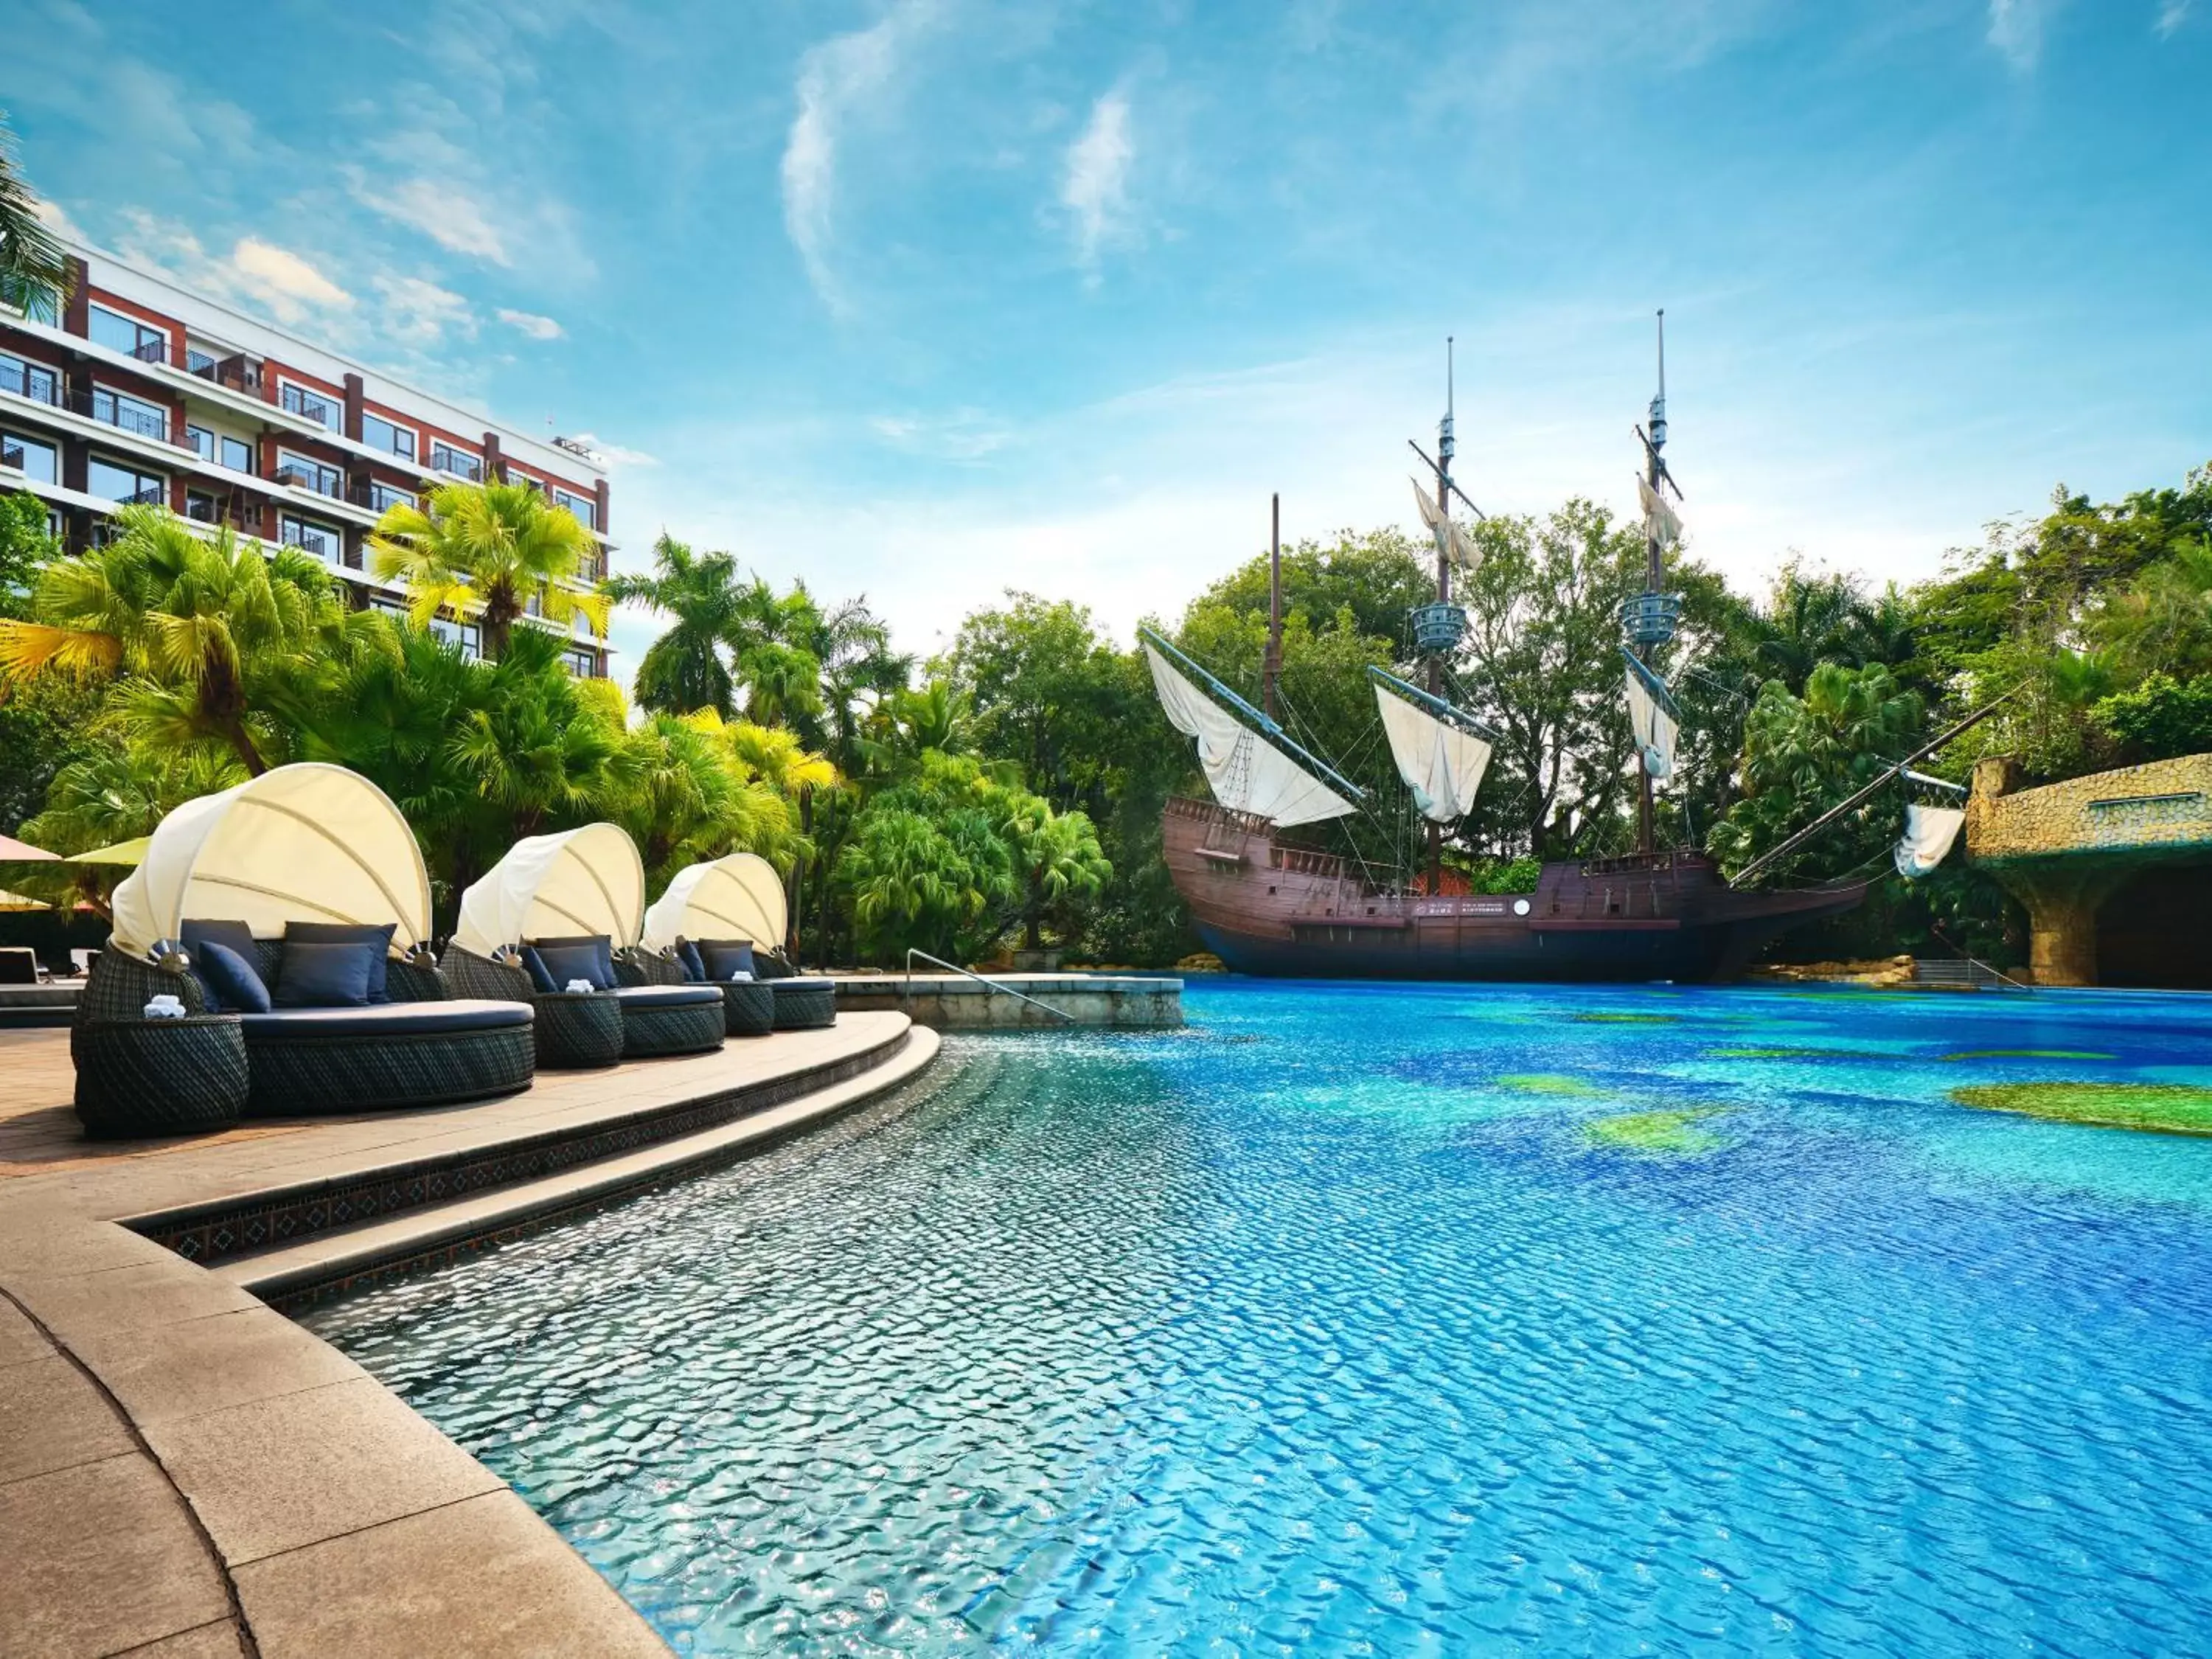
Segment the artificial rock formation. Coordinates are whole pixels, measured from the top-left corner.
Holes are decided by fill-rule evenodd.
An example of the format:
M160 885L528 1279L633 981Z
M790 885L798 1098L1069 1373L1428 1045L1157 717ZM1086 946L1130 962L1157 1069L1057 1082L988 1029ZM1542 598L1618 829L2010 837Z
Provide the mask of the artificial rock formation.
M1978 761L1966 810L1966 851L1971 861L1988 870L2027 910L2031 927L2031 975L2038 985L2085 986L2098 984L2097 930L2100 910L2107 898L2132 876L2152 866L2212 862L2212 753L2101 773L2022 790L2020 763L2008 757Z

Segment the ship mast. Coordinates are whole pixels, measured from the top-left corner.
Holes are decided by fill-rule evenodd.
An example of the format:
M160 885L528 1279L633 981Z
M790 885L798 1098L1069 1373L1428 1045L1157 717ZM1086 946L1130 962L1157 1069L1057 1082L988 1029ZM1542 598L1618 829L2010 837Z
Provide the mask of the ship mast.
M1647 584L1644 591L1623 603L1622 621L1634 656L1647 666L1674 634L1680 598L1662 591L1664 578L1661 514L1656 510L1646 510ZM1657 502L1662 489L1672 489L1679 500L1681 494L1662 458L1668 434L1664 374L1663 310L1657 312L1658 388L1649 406L1649 431L1637 428L1646 454L1645 481L1651 501ZM1653 781L1648 763L1639 748L1638 852L1649 855L1655 851Z
M1279 491L1273 495L1269 599L1269 630L1262 663L1262 709L1270 720L1278 720L1277 687L1282 664L1282 598L1280 558L1280 498Z
M1468 623L1466 609L1451 602L1450 570L1455 532L1450 521L1455 495L1480 518L1483 516L1451 477L1450 466L1455 453L1455 345L1452 337L1447 337L1447 408L1439 423L1437 453L1433 459L1422 452L1417 441L1408 443L1435 473L1437 519L1432 526L1437 551L1437 598L1434 603L1415 608L1412 614L1415 649L1425 660L1425 680L1430 696L1441 697L1446 663L1466 635ZM1427 824L1427 891L1433 896L1441 890L1441 827L1432 820Z

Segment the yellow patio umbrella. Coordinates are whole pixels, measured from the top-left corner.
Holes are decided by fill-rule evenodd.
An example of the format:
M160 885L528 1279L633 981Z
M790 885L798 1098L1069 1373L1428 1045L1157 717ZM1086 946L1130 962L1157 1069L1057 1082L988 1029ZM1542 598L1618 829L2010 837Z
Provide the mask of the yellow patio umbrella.
M151 836L142 836L91 851L69 855L69 861L73 863L129 866L135 866L143 862Z
M18 893L0 889L0 911L11 912L47 910L54 908L50 903Z

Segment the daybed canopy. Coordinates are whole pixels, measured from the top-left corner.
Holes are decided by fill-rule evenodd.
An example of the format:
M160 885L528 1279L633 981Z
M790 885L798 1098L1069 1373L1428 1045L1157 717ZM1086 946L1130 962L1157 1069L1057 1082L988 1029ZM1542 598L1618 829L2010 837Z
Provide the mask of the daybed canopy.
M605 934L617 949L637 944L643 914L645 879L641 857L626 831L604 821L566 832L522 839L462 896L454 944L484 957L530 939Z
M149 838L142 862L117 888L112 901L114 944L125 952L146 957L161 940L176 939L185 919L243 921L258 937L280 936L289 921L395 926L392 947L401 952L428 942L431 904L427 872L415 835L392 801L368 779L337 765L308 763L279 767L227 791L188 801L168 814Z
M782 882L768 861L750 853L738 853L713 861L690 865L675 875L664 893L645 913L642 943L649 948L665 951L678 939L744 939L773 950L781 948L787 924L787 897Z

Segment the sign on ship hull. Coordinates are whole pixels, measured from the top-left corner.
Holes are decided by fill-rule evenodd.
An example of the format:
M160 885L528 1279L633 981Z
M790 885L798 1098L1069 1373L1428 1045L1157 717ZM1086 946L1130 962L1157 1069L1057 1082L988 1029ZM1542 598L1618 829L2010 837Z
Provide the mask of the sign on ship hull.
M1585 863L1547 863L1532 895L1437 897L1377 894L1340 858L1277 845L1270 820L1180 797L1169 801L1162 823L1166 863L1205 945L1234 970L1269 976L1479 981L1715 981L1738 977L1764 945L1789 928L1855 908L1868 884L1774 893L1732 890L1703 854L1681 850Z

